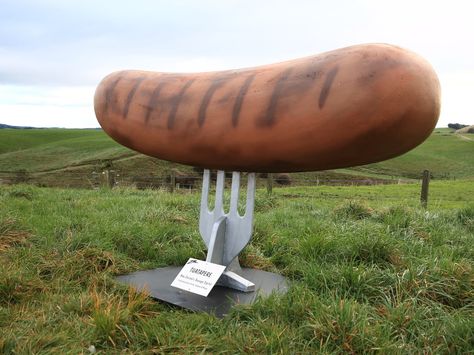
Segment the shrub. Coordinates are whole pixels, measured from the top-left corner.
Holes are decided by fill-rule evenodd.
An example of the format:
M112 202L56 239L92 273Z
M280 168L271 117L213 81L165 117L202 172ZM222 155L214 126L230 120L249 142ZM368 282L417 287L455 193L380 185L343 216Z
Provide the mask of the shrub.
M337 207L334 211L335 215L341 218L349 218L358 220L368 218L373 214L373 210L369 207L362 203L358 201L350 201L344 205Z

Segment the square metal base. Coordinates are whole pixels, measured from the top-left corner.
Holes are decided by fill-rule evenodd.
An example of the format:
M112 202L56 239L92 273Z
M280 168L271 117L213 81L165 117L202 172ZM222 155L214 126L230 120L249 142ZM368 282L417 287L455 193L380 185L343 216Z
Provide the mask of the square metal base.
M121 275L116 278L119 282L133 286L137 291L141 291L145 290L153 298L181 307L195 311L202 311L213 314L220 318L225 316L235 304L251 304L257 299L257 295L263 297L268 296L273 292L283 294L287 292L288 286L286 280L283 276L276 274L259 270L243 268L240 275L251 281L255 284L255 291L247 293L225 287L215 286L207 297L205 297L175 288L170 286L182 267L171 266L152 270L141 271L126 275Z

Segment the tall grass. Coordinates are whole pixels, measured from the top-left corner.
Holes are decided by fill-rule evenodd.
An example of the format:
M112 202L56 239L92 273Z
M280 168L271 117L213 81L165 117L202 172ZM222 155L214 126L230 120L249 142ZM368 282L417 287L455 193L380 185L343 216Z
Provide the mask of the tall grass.
M197 229L199 194L125 189L88 191L80 190L42 189L26 186L0 187L0 353L86 353L91 349L106 353L302 353L472 353L474 349L474 252L472 224L474 206L465 192L473 182L437 183L431 191L434 196L428 210L420 209L417 195L411 186L361 188L343 187L295 188L279 189L271 196L258 190L254 238L241 257L242 265L281 273L291 281L290 291L285 295L261 299L251 306L238 306L224 320L200 313L194 313L153 300L115 282L114 275L169 265L181 265L190 257L205 258L205 250Z

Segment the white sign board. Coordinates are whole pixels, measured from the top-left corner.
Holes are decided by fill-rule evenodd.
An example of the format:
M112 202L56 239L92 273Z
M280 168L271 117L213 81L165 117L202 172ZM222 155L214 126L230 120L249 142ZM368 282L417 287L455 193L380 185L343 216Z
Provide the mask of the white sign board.
M224 271L226 267L222 265L207 262L196 259L190 258L178 274L170 286L207 297L210 292Z

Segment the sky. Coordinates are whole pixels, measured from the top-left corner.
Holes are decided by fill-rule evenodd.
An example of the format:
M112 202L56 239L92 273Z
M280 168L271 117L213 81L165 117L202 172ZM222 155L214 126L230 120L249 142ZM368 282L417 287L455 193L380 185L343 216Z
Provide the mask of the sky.
M267 64L315 54L355 44L376 42L391 43L411 50L423 56L433 65L440 79L442 90L442 107L438 127L445 127L449 123L474 124L474 46L474 1L374 0L315 0L311 1L245 0L148 1L144 0L125 1L93 0L0 0L0 123L23 126L80 128L98 127L93 108L93 98L96 86L104 76L116 70L135 69L171 72L194 72L240 68Z

